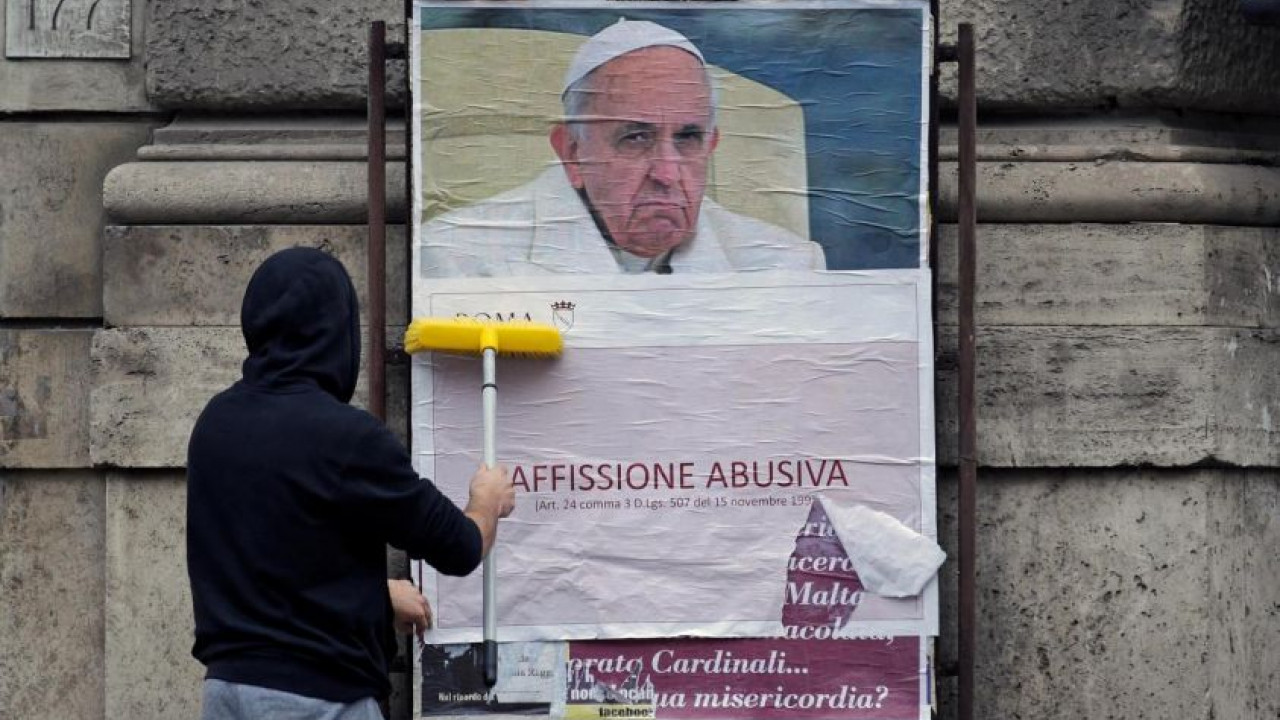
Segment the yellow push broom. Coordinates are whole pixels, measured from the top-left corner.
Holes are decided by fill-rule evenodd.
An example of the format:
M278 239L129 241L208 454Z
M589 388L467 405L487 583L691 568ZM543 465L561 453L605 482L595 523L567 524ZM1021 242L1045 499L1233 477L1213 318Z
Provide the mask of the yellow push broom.
M557 356L562 350L562 341L559 331L552 326L533 322L483 322L467 318L419 318L412 321L405 334L405 348L406 352L433 351L480 355L483 359L482 408L483 412L483 462L490 467L496 466L496 357L498 353L522 356ZM489 688L497 682L496 597L496 569L491 551L483 565L484 681Z

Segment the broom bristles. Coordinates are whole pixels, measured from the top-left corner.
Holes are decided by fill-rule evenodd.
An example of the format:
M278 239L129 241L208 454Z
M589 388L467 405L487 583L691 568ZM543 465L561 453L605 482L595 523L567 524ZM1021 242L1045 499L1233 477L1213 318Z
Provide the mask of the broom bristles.
M543 357L559 355L564 347L560 332L550 325L525 321L489 322L466 318L417 318L412 321L405 333L405 350L409 353L428 351L448 352L477 355L490 348L503 355Z

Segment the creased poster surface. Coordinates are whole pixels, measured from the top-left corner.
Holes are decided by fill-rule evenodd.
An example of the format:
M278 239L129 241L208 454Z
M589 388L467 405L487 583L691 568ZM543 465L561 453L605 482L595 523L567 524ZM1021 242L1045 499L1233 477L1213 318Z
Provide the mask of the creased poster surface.
M845 270L924 266L927 252L926 172L928 2L844 2L829 0L742 2L461 2L422 4L414 28L415 153L414 178L419 273L426 277L620 272L608 248L651 250L681 239L672 256L658 255L657 270L712 272L787 268ZM601 56L655 39L671 44L634 50L576 77Z
M549 714L556 717L778 717L915 718L928 714L931 636L938 630L935 581L895 594L875 592L852 558L892 575L895 547L872 532L850 557L819 504L881 514L912 537L935 537L932 380L925 162L929 3L909 0L758 2L415 2L410 65L413 94L413 314L549 322L565 334L566 352L559 360L499 360L499 453L518 488L518 511L503 524L496 552L501 680L492 692L480 685L474 642L480 638L480 579L439 578L422 565L415 569L437 613L418 688L423 714ZM480 455L479 361L435 354L413 360L413 450L418 469L459 502Z
M782 635L784 601L801 606L848 606L853 612L839 621L845 634L936 633L933 588L911 598L888 598L862 592L842 551L824 561L792 559L797 532L821 527L812 519L817 496L880 510L921 534L933 536L932 426L925 401L931 377L931 346L918 324L927 289L913 270L896 274L675 277L662 289L648 287L644 278L553 278L439 282L427 287L420 306L433 316L500 314L552 323L560 312L567 350L558 360L514 359L500 363L502 454L517 488L519 509L503 523L503 540L494 552L504 578L498 589L498 612L508 640L553 640L691 635L737 637ZM417 359L413 372L424 417L413 438L422 469L450 497L465 504L467 478L479 462L481 433L477 358L437 354ZM478 641L480 579L428 576L426 586L436 614L433 641L445 643ZM846 573L851 582L823 586L787 576L792 570ZM838 321L850 306L862 309L867 321Z

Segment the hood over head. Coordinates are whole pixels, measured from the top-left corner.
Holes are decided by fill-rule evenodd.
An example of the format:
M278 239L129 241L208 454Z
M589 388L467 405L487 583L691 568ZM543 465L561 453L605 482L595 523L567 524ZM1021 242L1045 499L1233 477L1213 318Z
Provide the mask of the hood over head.
M255 272L246 289L241 312L241 324L249 354L243 365L244 381L255 386L273 388L306 383L317 385L343 402L350 401L356 385L360 356L360 332L358 302L350 277L340 262L326 253L312 248L293 248L271 255Z

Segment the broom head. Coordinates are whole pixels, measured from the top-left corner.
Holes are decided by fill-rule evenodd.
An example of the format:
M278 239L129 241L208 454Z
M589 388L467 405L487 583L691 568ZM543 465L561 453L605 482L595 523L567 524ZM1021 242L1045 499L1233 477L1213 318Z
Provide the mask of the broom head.
M405 334L405 350L409 353L432 351L468 354L480 354L486 349L493 349L500 354L515 354L527 356L555 356L561 353L563 344L560 332L552 325L523 321L488 322L467 318L417 318L412 321Z

